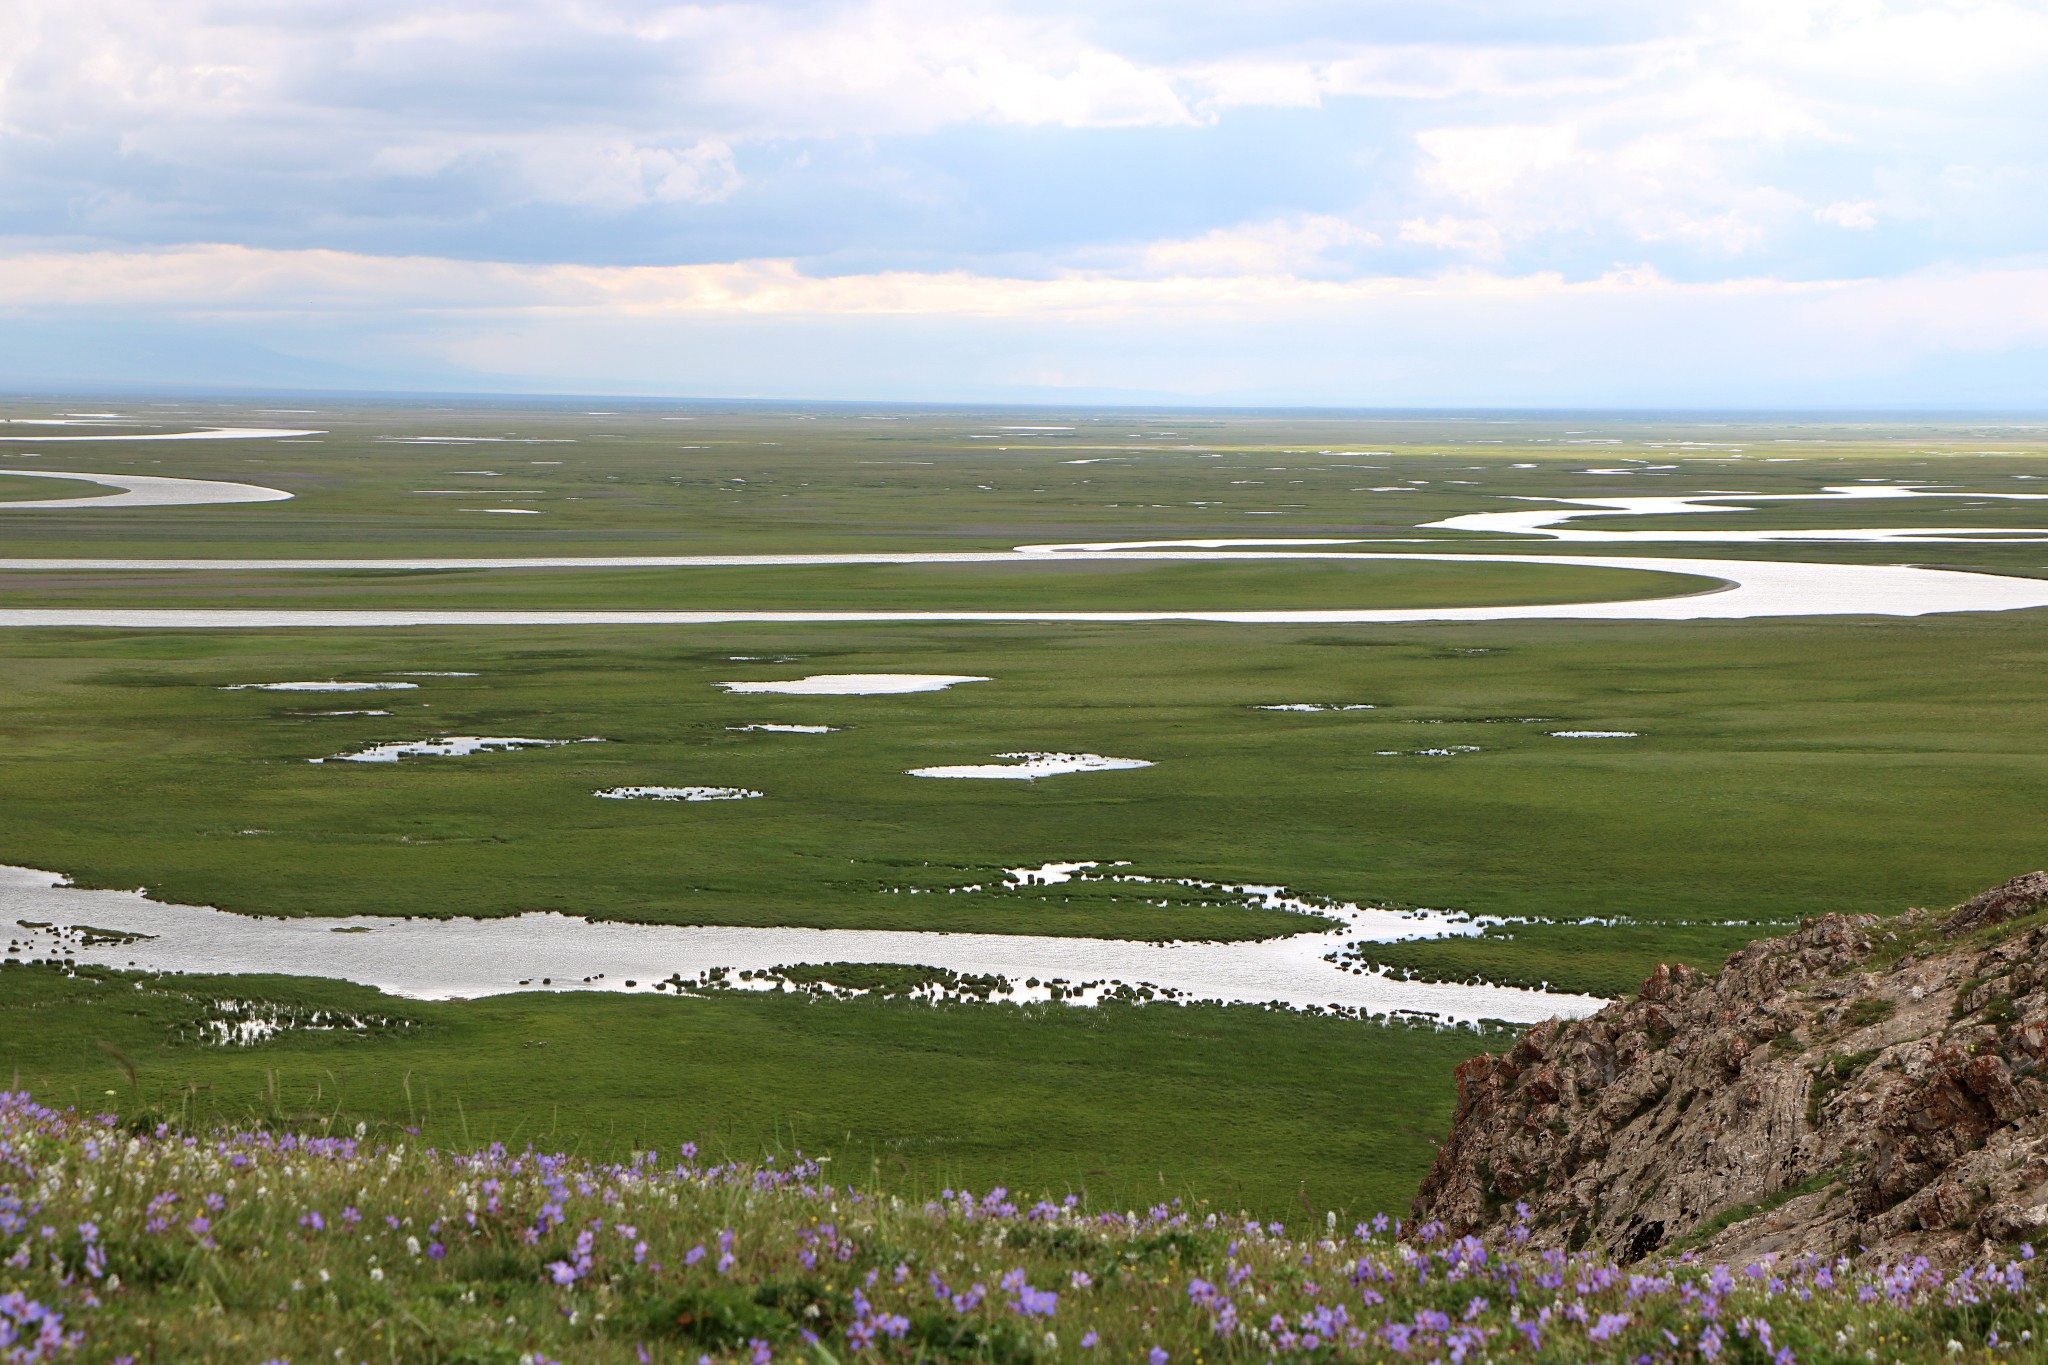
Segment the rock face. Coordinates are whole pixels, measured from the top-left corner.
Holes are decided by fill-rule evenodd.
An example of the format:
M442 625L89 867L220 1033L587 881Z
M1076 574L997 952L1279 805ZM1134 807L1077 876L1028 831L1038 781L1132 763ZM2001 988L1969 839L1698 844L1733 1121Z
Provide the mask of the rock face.
M1798 1251L1923 1255L1951 1265L1979 1258L1990 1245L2048 1238L2048 902L2048 873L2034 872L1975 897L1939 920L1920 910L1898 918L1827 916L1782 939L1752 943L1711 978L1684 966L1657 967L1636 996L1580 1021L1537 1024L1507 1054L1479 1056L1460 1066L1454 1125L1418 1195L1414 1212L1462 1234L1505 1224L1526 1204L1538 1245L1602 1245L1623 1261L1693 1249L1725 1261Z

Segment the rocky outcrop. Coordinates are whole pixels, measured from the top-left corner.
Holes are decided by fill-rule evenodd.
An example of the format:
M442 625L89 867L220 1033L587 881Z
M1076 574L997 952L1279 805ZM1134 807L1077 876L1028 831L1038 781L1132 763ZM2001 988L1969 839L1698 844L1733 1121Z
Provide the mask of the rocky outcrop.
M1418 1195L1414 1212L1463 1234L1506 1224L1523 1205L1538 1245L1601 1245L1624 1261L1689 1249L1726 1260L1797 1251L1922 1255L1950 1264L1976 1259L1993 1246L2048 1237L2048 917L2048 874L2036 872L1979 895L1940 919L1918 910L1898 918L1826 916L1781 939L1750 944L1711 978L1684 966L1657 967L1636 995L1577 1022L1550 1021L1530 1029L1507 1054L1478 1056L1459 1067L1454 1125Z
M1942 924L1942 933L1953 937L2002 923L2048 906L2048 872L2037 871L2019 877L1981 893L1958 906Z

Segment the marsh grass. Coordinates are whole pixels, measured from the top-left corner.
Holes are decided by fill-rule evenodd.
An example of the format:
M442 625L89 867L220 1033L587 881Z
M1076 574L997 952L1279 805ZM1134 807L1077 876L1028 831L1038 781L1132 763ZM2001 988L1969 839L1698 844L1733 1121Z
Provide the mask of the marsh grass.
M281 632L9 631L0 665L0 861L256 914L499 914L546 907L625 920L1245 939L1312 925L1190 891L1073 886L983 896L958 889L1046 859L1129 859L1136 871L1541 921L1471 940L1375 946L1394 969L1618 994L1667 959L1709 968L1746 939L1815 914L1943 905L2039 863L2038 814L2048 800L2048 641L2036 612L1984 617L1398 627L887 627ZM1451 1108L1450 1068L1478 1038L1250 1010L968 1007L744 996L685 1002L549 996L413 1005L333 982L149 980L0 970L0 1067L50 1102L119 1109L123 1121L339 1134L464 1150L492 1138L607 1161L685 1141L746 1161L801 1145L912 1201L946 1184L1074 1192L1099 1210L1196 1195L1268 1218L1403 1205ZM1739 488L1788 493L1867 478L2006 490L2048 469L2041 444L1967 427L1719 423L1714 442L1798 440L1802 464L1692 463L1661 479L1590 475L1558 422L1077 413L1071 438L986 440L1004 416L628 405L602 419L536 404L320 406L308 442L81 447L73 467L245 480L293 490L293 501L223 508L2 513L9 556L579 555L1006 549L1021 543L1238 536L1386 537L1408 548L1574 555L1585 547L1430 531L1424 523L1521 498ZM1582 592L1587 571L1474 564L1428 570L1249 566L725 576L387 573L342 577L9 575L7 601L676 605L709 588L737 603L960 605L1349 605ZM133 1341L165 1358L436 1359L628 1359L638 1339L593 1328L598 1304L539 1285L535 1246L488 1244L453 1280L332 1263L336 1300L295 1298L283 1281L161 1239L134 1261ZM2003 1307L1941 1297L1905 1313L1731 1298L1729 1319L1769 1316L1804 1360L1979 1351ZM1151 1288L1120 1287L1117 1322L1155 1318L1174 1357L1275 1354L1186 1324L1189 1266L1217 1285L1232 1271L1219 1233L1147 1226L1129 1236ZM781 1250L742 1283L662 1280L625 1316L729 1324L800 1300ZM969 673L998 679L957 693L891 698L729 698L712 683L828 671ZM606 736L607 744L361 771L305 758L446 733ZM1157 767L1029 784L918 783L904 769L1044 748L1131 755ZM385 717L308 717L304 701L219 686L414 670L478 672L427 681ZM1777 506L1688 525L2025 524L2034 511L1923 503ZM1046 1354L1005 1311L931 1319L927 1303L899 1354L994 1360ZM1811 545L1798 558L2048 574L2041 546ZM202 1046L203 1025L259 1018L373 1017L389 1027L283 1031L242 1048ZM598 788L646 784L747 786L763 800L666 807L591 800ZM1659 1311L1633 1318L1608 1344L1550 1333L1550 1359L1643 1354ZM240 1231L312 1285L297 1223L261 1215ZM1495 721L1530 716L1643 737L1600 749ZM1596 419L1595 437L1642 444L1689 429L1680 419ZM996 1267L984 1224L919 1254ZM1651 546L1678 558L1792 558L1784 546ZM385 439L415 434L543 438L555 444L420 446ZM1249 711L1269 702L1372 702L1376 711L1302 714ZM841 724L829 737L731 734L728 724ZM76 495L76 485L18 479L1 496ZM1104 1358L1143 1358L1143 1339L1104 1331ZM1722 1358L1763 1360L1771 1351L1731 1332ZM1912 952L1923 930L1903 926L1879 955ZM1307 1304L1271 1290L1258 1322ZM238 421L232 405L193 407L195 421ZM539 517L464 513L516 502ZM650 1334L651 1351L704 1349Z
M1454 952L1499 953L1502 976L1607 991L1678 953L1720 956L1768 927L1819 914L1947 904L2039 861L2029 811L2048 802L2048 700L2038 686L2038 627L2024 614L1882 622L1410 627L1349 632L1179 626L1126 630L819 628L12 635L0 672L0 797L9 861L71 873L84 885L151 888L160 898L255 913L493 915L535 908L647 921L1198 938L1254 938L1314 925L1182 889L1072 885L998 894L942 894L1052 859L1126 860L1150 874L1267 883L1332 898L1561 922L1624 919L1570 952L1548 928ZM893 697L731 697L714 682L826 672L959 672L997 680L952 692ZM906 769L1044 748L1148 758L1156 767L1024 783L938 784L904 776ZM223 685L425 669L476 671L378 698L392 717L304 718L304 702ZM307 758L444 733L606 737L606 744L385 765L309 765ZM595 801L591 792L634 783L745 786L763 800L690 806ZM1624 748L1594 749L1488 719L1524 715L1645 732ZM1376 711L1305 714L1250 711L1253 703L1374 702ZM843 725L823 737L730 732L726 726L768 721ZM1449 758L1402 757L1425 731L1431 747L1478 746ZM1725 935L1687 927L1738 920Z
M695 999L532 993L467 1002L401 1001L343 983L281 978L174 976L0 967L0 1072L47 1103L116 1110L128 1121L283 1125L327 1135L362 1125L381 1140L408 1126L438 1145L532 1142L605 1160L688 1141L721 1158L748 1160L798 1147L860 1170L876 1163L887 1187L913 1196L950 1184L996 1184L1117 1204L1196 1194L1274 1217L1299 1214L1304 1199L1359 1215L1404 1209L1448 1120L1453 1095L1442 1080L1461 1059L1513 1036L1235 1007L932 1004L736 992ZM906 984L913 970L847 966L806 974L870 987ZM221 1024L256 1019L283 1025L246 1046L220 1046Z

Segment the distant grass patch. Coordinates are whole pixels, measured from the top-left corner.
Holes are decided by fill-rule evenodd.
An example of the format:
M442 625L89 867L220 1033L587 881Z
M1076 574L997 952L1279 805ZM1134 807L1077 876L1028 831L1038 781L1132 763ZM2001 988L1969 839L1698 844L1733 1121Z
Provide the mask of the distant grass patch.
M196 571L151 574L102 571L47 573L0 572L0 598L16 608L85 605L332 608L623 609L1179 610L1438 607L1630 600L1711 591L1714 579L1654 571L1493 562L1476 553L1465 560L1420 562L1359 556L1355 561L1238 562L1080 561L1021 555L1004 563L719 567L615 570L504 569L328 572Z
M361 1123L395 1141L406 1126L444 1148L493 1141L568 1149L606 1160L695 1140L707 1153L742 1158L796 1150L835 1157L841 1178L872 1177L903 1193L929 1193L949 1184L1086 1195L1099 1206L1122 1208L1191 1193L1270 1216L1299 1216L1307 1202L1361 1214L1404 1211L1449 1119L1456 1062L1512 1035L1373 1024L1242 1007L930 1005L736 993L698 1000L533 993L462 1003L406 1002L342 983L263 977L152 977L15 966L0 968L0 1077L16 1076L45 1103L116 1109L140 1121L230 1122L345 1134ZM316 1013L362 1020L362 1028L289 1028L253 1046L205 1045L210 1021L270 1018L303 1025ZM840 966L822 974L853 982L885 979Z
M1618 998L1632 994L1659 963L1685 963L1708 973L1718 971L1728 955L1754 940L1789 932L1792 926L1748 927L1629 926L1519 924L1487 927L1479 936L1366 944L1357 955L1358 962L1422 980L1458 982L1481 981Z
M2037 862L2037 834L2021 813L2048 804L2048 708L2033 613L1879 622L1519 623L1300 631L1257 627L907 627L267 632L14 632L0 666L0 859L176 900L256 913L490 915L540 908L629 920L1184 938L1252 938L1309 926L1184 887L1049 887L1014 893L944 894L1053 859L1125 860L1156 876L1282 884L1309 895L1547 919L1795 921L1818 913L1946 904ZM977 674L995 682L898 697L731 696L716 681L891 670ZM1020 750L1092 752L1154 761L1154 768L1017 783L935 782L904 771ZM603 744L384 765L307 764L310 757L443 734L605 737ZM1711 963L1754 934L1742 929L1633 944L1624 929L1603 990L1671 955ZM417 679L418 691L330 696L217 690L239 682L378 678L420 669L480 675ZM744 786L764 799L695 805L596 801L593 791L631 784ZM1608 745L1550 738L1548 729L1633 729L1645 737ZM759 722L838 725L826 736L732 731ZM1309 714L1251 710L1285 703L1366 704L1377 709ZM1512 979L1543 979L1559 964L1522 962ZM389 709L388 717L319 717L319 710Z
M0 478L0 504L97 496L101 495L112 496L117 490L80 481L40 477L21 469L3 469ZM0 507L0 525L10 528L20 523ZM10 453L20 448L0 447Z

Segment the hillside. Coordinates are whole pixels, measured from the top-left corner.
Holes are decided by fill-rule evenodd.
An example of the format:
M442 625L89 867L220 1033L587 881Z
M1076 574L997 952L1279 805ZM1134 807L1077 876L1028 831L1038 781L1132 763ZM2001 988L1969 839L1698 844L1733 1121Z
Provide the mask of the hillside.
M1989 1258L2048 1229L2048 1093L2038 1072L2048 1049L2048 874L2036 872L1989 890L1940 917L1919 910L1893 920L1828 915L1785 938L1750 944L1712 978L1685 966L1659 967L1635 995L1580 1021L1535 1026L1507 1054L1476 1057L1459 1067L1457 1117L1414 1206L1459 1234L1502 1228L1525 1205L1536 1245L1605 1248L1624 1262L1691 1249L1705 1257L1742 1261L1773 1253L1869 1253L1887 1262L1918 1256L1952 1267Z

